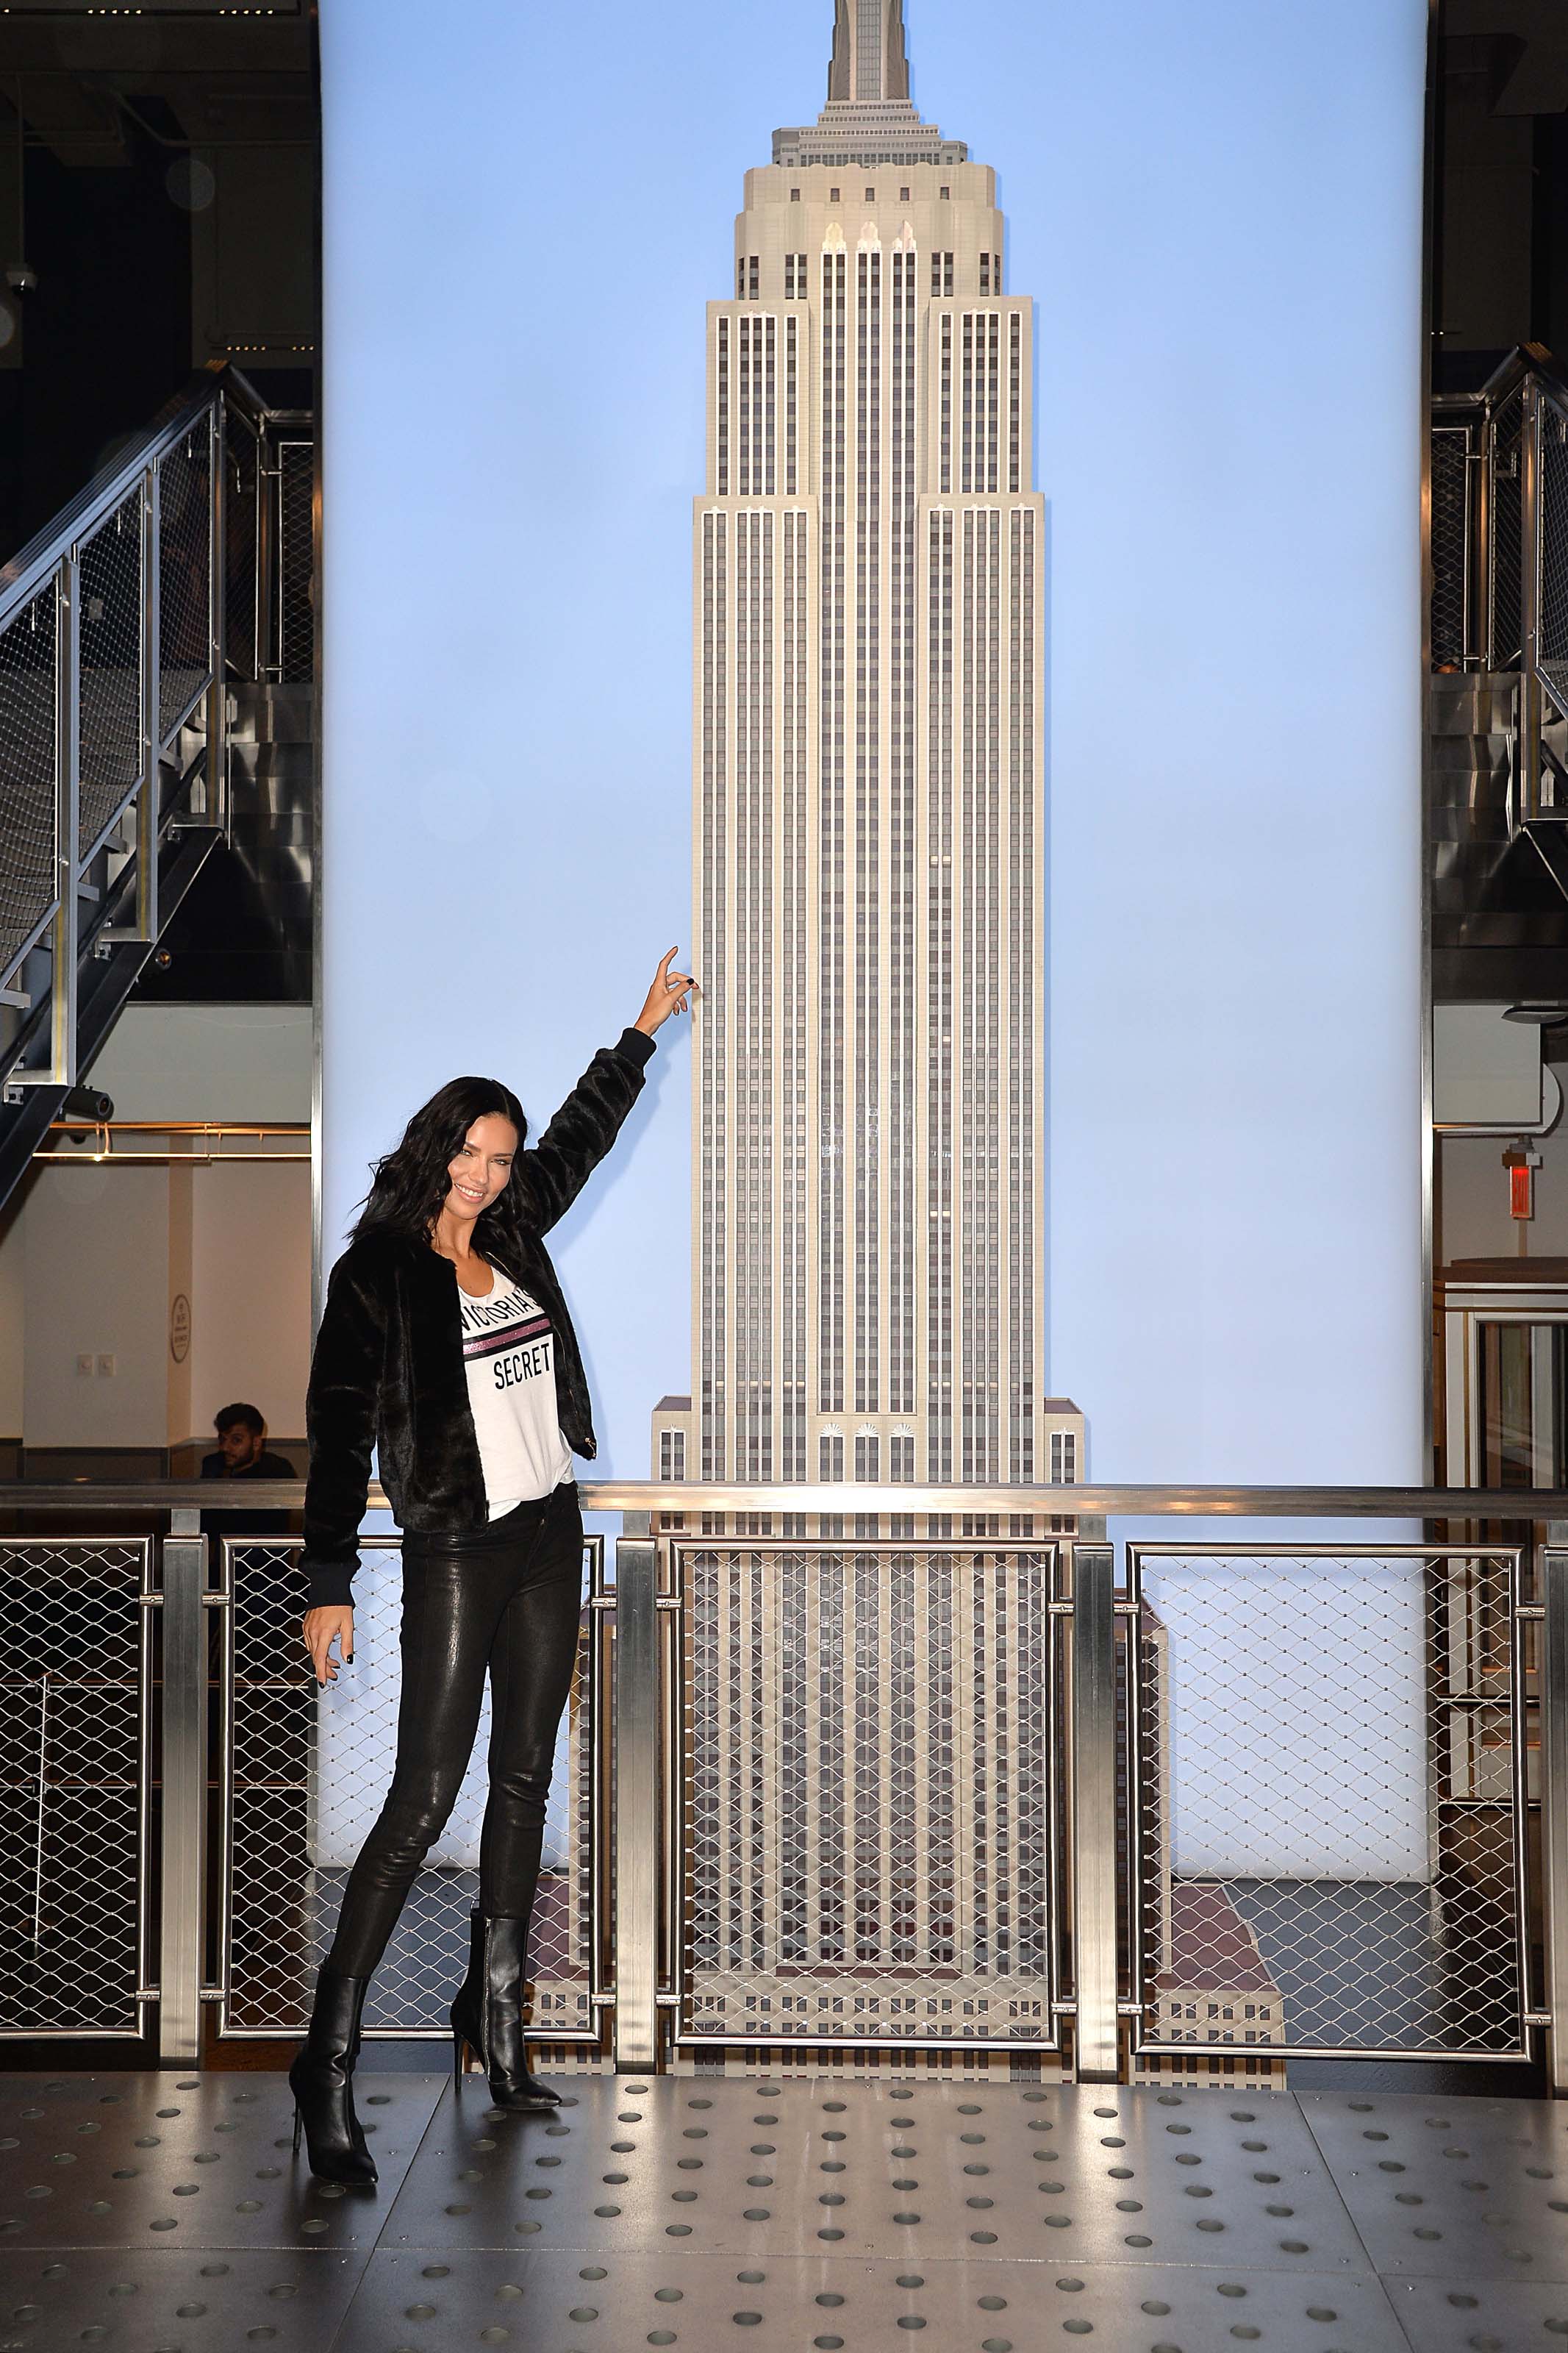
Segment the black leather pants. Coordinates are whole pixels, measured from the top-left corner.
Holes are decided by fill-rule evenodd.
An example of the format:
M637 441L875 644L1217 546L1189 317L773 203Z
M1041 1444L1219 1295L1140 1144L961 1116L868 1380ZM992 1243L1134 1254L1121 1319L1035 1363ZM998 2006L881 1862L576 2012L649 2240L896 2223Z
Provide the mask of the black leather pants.
M492 1702L489 1797L481 1834L479 1908L488 1915L528 1918L539 1873L547 1798L558 1725L567 1699L578 1639L584 1532L575 1486L571 1482L462 1537L405 1537L403 1553L402 1689L395 1766L388 1797L351 1872L326 1968L345 1977L369 1977L379 1962L424 1857L447 1822L469 1761L489 1670Z

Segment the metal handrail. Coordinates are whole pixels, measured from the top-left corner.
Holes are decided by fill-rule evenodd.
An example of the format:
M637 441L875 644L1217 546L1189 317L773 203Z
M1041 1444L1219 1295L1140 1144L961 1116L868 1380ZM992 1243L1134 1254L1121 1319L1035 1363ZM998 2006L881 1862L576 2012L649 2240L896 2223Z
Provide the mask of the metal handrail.
M54 1109L92 1059L169 919L215 843L229 835L229 681L272 679L269 575L282 543L280 438L310 421L296 408L276 409L226 362L200 375L0 572L0 637L26 649L41 614L44 652L30 658L27 742L7 789L7 807L26 821L28 854L8 883L0 914L0 1002L26 1017L0 1040L0 1082L16 1114L0 1139L0 1199L16 1179ZM111 759L89 739L90 685L105 664L83 654L82 626L106 620L121 709ZM111 599L92 595L89 571L107 532L134 550Z
M132 490L149 464L170 449L220 398L229 399L258 424L280 421L295 412L273 412L251 383L229 363L221 363L172 399L136 439L94 475L79 493L0 568L0 632L37 594L71 548L109 518Z
M1357 2056L1525 2059L1546 2024L1554 2088L1568 2093L1568 1490L1377 1486L752 1484L600 1478L581 1482L585 1507L642 1515L616 1542L615 1577L590 1606L614 1614L600 1770L611 1795L597 1833L614 1896L614 1983L595 1989L621 2070L659 2068L685 2038L682 1908L689 1596L679 1565L712 1544L787 1556L790 1535L707 1534L699 1513L1043 1514L1044 1529L907 1541L989 1562L1005 1554L1037 1560L1059 1697L1051 1703L1062 1806L1047 1808L1056 1903L1049 2014L1026 2047L1002 2031L875 2038L812 2032L788 2036L796 2052L861 2048L1062 2051L1079 2082L1123 2080L1140 2049L1164 2050L1143 2011L1147 1985L1123 1989L1123 1947L1144 1932L1137 1820L1127 1813L1128 1721L1137 1734L1139 1551L1131 1549L1123 1588L1103 1519L1165 1518L1162 1556L1213 1558L1222 1570L1242 1551L1363 1560L1475 1556L1474 1522L1511 1520L1511 1796L1519 1920L1496 1965L1519 1968L1518 2049L1410 2047ZM232 1530L221 1551L246 1545L245 1512L300 1506L305 1482L184 1480L0 1483L0 1508L75 1515L73 1533L22 1538L23 1545L91 1545L80 1524L100 1514L139 1509L170 1515L142 1591L163 1693L157 1757L160 1820L158 1984L139 1977L137 2004L154 2001L163 2060L194 2065L202 2046L204 2005L225 2000L227 1961L208 1982L204 1851L212 1800L207 1716L214 1610L233 1642L231 1583L212 1580L212 1542L196 1532L202 1511L220 1512ZM1388 1543L1346 1542L1335 1520L1471 1522L1469 1546L1390 1529ZM1529 1811L1541 1805L1539 1888L1549 1929L1543 1979L1528 1953ZM1216 1544L1203 1520L1318 1520L1315 1535L1279 1527L1280 1542ZM1525 1781L1526 1708L1539 1705L1542 1765L1538 1799ZM1518 1585L1527 1548L1535 1556L1526 1604ZM395 1535L370 1532L367 1548L395 1546ZM143 1634L143 1687L152 1678L149 1625ZM721 2039L761 2046L751 2027ZM292 1554L299 1540L269 1535L265 1542Z
M677 1514L1050 1515L1085 1518L1160 1516L1190 1517L1373 1518L1568 1523L1568 1489L1491 1489L1386 1486L1269 1486L1145 1484L1019 1485L681 1482L604 1478L578 1482L585 1511ZM306 1493L303 1480L244 1480L239 1486L223 1479L49 1482L0 1481L0 1510L259 1510L300 1509ZM372 1485L366 1509L391 1509L384 1488Z
M1460 599L1464 669L1501 672L1518 680L1516 789L1510 798L1510 828L1531 828L1568 815L1546 731L1559 727L1564 715L1560 654L1549 668L1542 649L1549 638L1560 647L1568 620L1563 610L1564 555L1561 490L1552 512L1543 480L1545 420L1568 427L1568 378L1549 351L1534 343L1519 346L1476 391L1436 396L1429 418L1435 432L1466 431L1466 473L1458 529L1444 541L1449 570L1441 589L1435 576L1432 596ZM1500 418L1506 415L1510 456L1506 475L1499 473ZM1498 624L1499 590L1506 590L1511 624L1500 640ZM1506 527L1499 520L1500 482L1512 484ZM1557 852L1542 850L1557 872ZM1434 534L1433 565L1440 559Z

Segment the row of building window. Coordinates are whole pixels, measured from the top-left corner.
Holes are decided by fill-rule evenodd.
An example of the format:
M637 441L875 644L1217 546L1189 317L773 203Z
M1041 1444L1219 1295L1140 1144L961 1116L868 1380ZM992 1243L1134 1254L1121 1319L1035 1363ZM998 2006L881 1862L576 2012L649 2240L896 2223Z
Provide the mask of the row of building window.
M784 299L805 300L809 292L808 254L790 251L784 256ZM950 297L954 293L955 254L952 251L932 251L931 258L931 290L933 295ZM752 254L736 259L736 296L738 300L760 300L760 257ZM1002 293L1002 256L986 252L980 256L980 291L983 296Z
M906 183L899 187L899 201L907 203L911 200L911 186ZM837 204L841 199L841 186L833 184L828 190L828 202ZM865 186L863 201L874 203L877 199L876 186ZM947 185L941 185L938 192L940 200L951 200L951 187ZM801 201L801 189L796 185L792 185L790 192L790 202Z
M1078 1479L1076 1433L1057 1431L1050 1435L1050 1484L1074 1484ZM686 1435L682 1430L667 1428L660 1432L659 1475L662 1482L683 1482L686 1477ZM888 1478L889 1483L914 1483L915 1474L913 1435L894 1435L888 1440ZM824 1483L844 1483L846 1446L842 1434L822 1434L818 1446L819 1480ZM880 1439L874 1433L855 1437L855 1483L880 1482ZM767 1415L769 1400L763 1399L762 1411Z

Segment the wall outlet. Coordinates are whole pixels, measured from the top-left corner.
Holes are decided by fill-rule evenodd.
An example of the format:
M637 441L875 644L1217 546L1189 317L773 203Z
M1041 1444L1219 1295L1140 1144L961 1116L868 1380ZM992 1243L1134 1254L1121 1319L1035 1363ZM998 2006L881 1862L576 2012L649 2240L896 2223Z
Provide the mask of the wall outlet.
M97 1357L97 1372L100 1377L114 1377L116 1370L116 1358L113 1353L100 1353Z
M79 1376L91 1377L95 1369L95 1357L90 1352L76 1356L76 1369Z

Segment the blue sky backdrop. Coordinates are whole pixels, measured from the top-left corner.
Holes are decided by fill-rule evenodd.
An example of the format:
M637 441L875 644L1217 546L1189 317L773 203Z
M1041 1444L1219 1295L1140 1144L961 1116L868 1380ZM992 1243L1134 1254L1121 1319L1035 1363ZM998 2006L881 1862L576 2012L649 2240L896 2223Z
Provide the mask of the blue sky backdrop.
M635 1016L657 956L675 939L689 953L690 512L703 481L704 304L728 293L744 169L769 161L774 125L815 119L826 94L831 0L756 8L691 5L519 10L507 0L451 0L437 23L416 0L326 0L323 25L327 153L328 980L327 1255L332 1255L368 1156L392 1139L413 1104L455 1069L489 1070L516 1082L532 1116L544 1117L595 1047ZM563 1229L561 1257L592 1364L604 1462L642 1475L651 1404L689 1379L689 1046L683 1022L667 1025L632 1136ZM1013 182L1040 142L1046 19L1030 8L912 0L909 16L915 102ZM1038 201L1016 233L1016 283L1031 285L1041 245Z
M1108 1478L1405 1479L1419 1468L1417 503L1422 0L909 1L915 103L999 174L1011 287L1038 299L1038 482L1050 501L1054 1382L1089 1411L1091 1468ZM731 285L731 226L746 166L767 162L773 125L814 118L826 90L830 0L521 9L510 1L323 0L326 322L326 1208L330 1253L365 1173L416 1103L458 1069L505 1074L541 1116L638 1004L658 954L689 933L689 530L702 472L703 308ZM607 1467L644 1473L652 1401L689 1377L688 1049L668 1029L629 1142L563 1230L561 1262L584 1335Z

